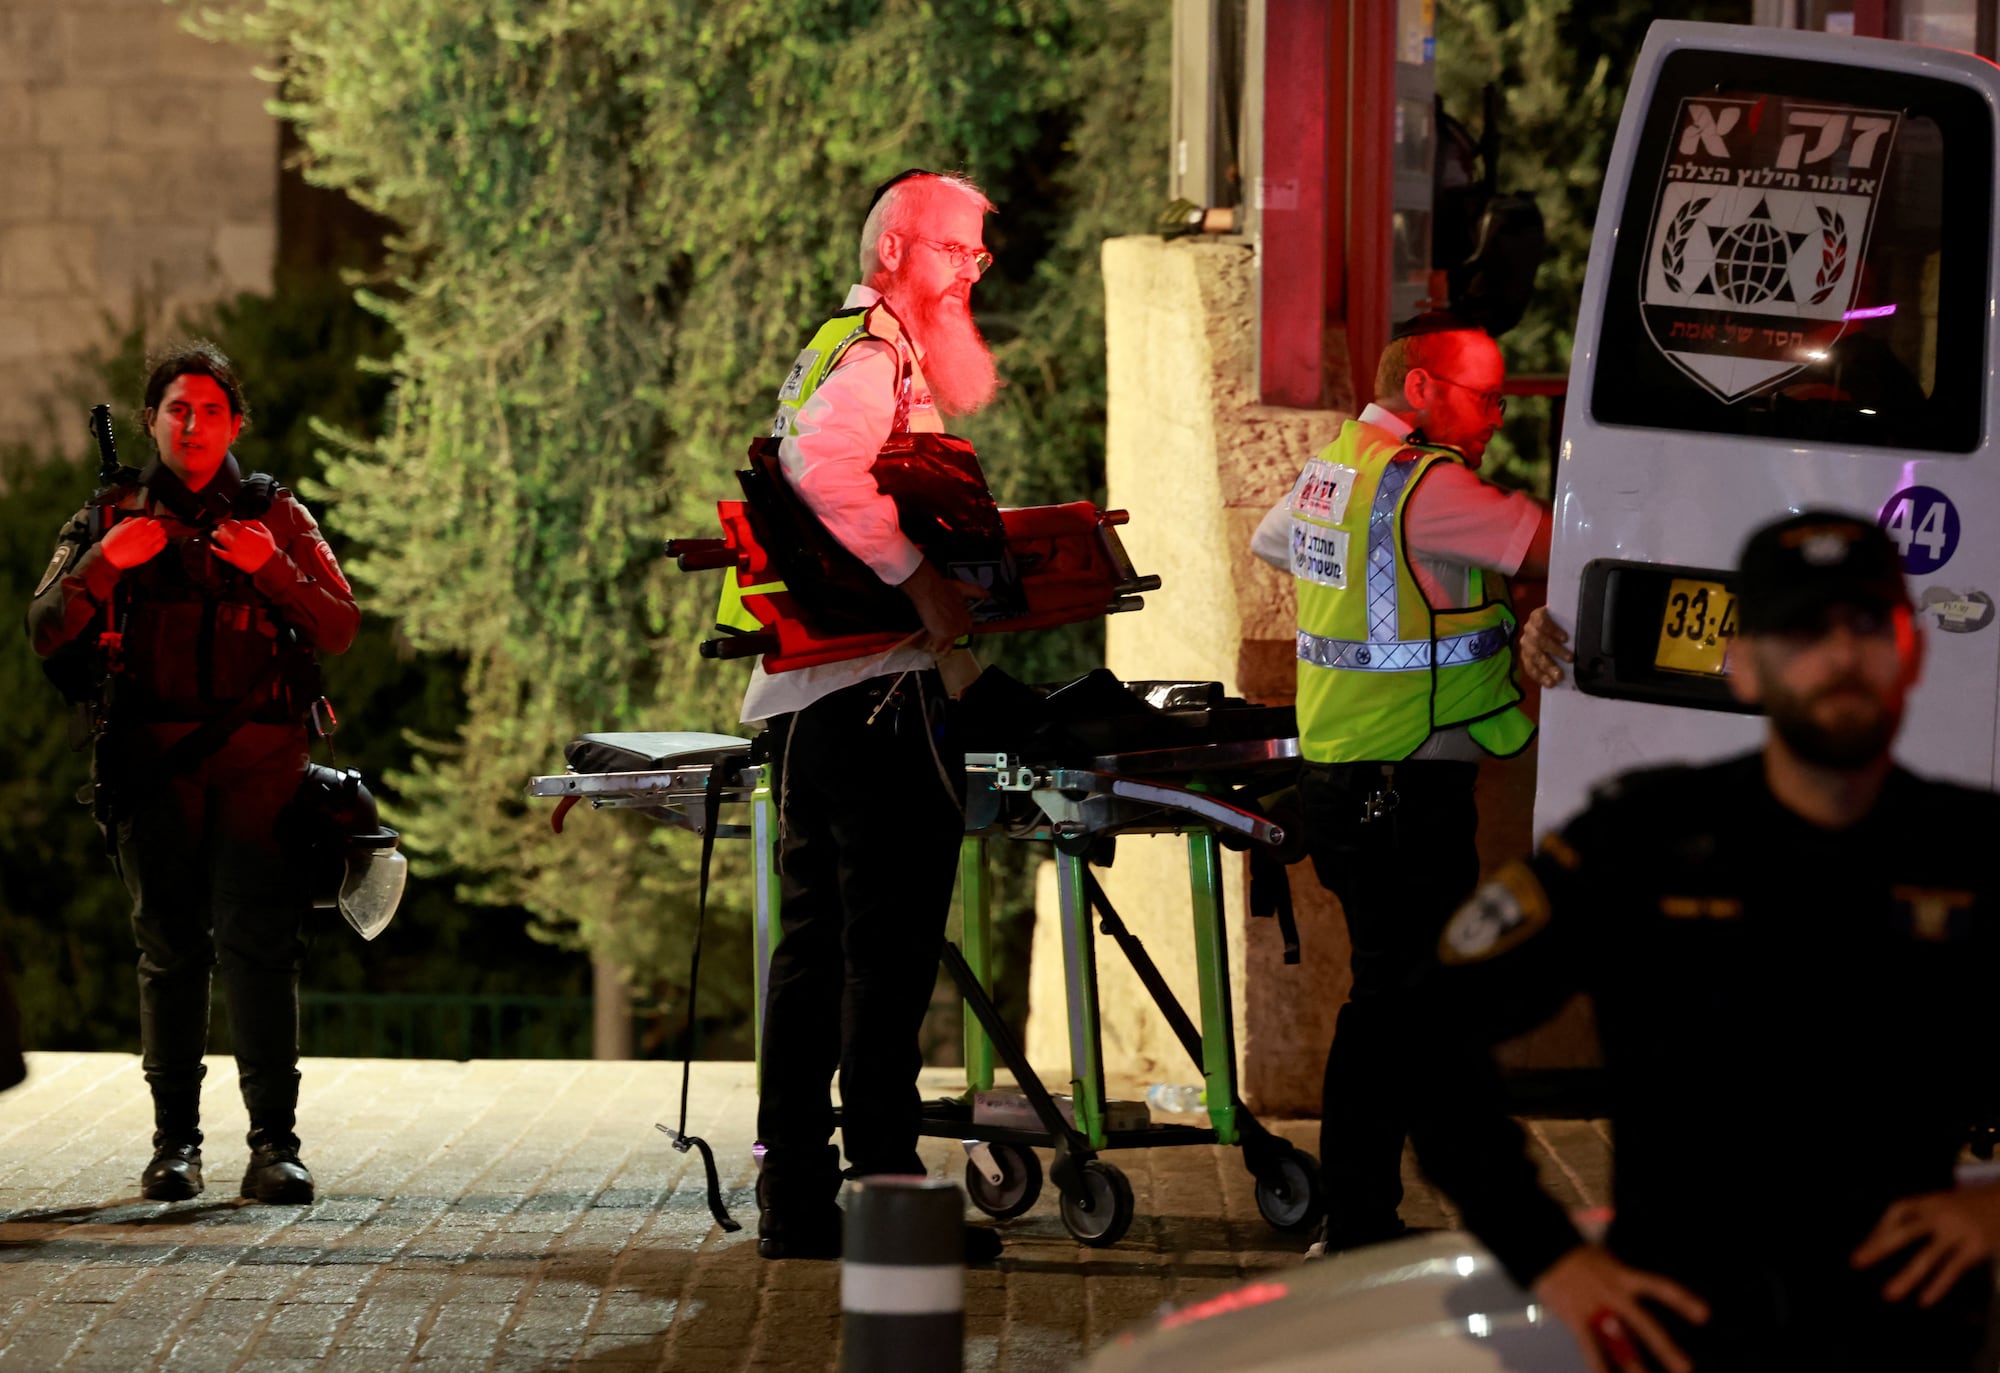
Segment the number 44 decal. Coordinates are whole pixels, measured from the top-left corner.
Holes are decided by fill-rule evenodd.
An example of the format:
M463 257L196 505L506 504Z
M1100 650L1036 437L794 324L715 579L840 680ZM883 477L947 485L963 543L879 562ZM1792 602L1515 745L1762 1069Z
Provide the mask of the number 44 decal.
M1961 527L1957 508L1943 492L1927 486L1911 486L1898 491L1882 507L1877 520L1896 545L1906 574L1919 575L1931 573L1949 561L1958 545Z

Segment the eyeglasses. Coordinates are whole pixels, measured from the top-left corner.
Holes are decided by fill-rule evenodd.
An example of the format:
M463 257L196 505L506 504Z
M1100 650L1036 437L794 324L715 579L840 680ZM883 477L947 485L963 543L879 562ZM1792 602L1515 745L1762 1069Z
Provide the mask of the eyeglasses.
M994 263L993 253L984 249L912 235L918 241L937 248L946 254L955 270L960 270L969 262L973 263L981 277Z
M1496 415L1504 417L1506 406L1506 399L1504 393L1498 390L1478 390L1431 372L1431 379L1451 387L1464 391L1478 399L1484 406L1494 411Z

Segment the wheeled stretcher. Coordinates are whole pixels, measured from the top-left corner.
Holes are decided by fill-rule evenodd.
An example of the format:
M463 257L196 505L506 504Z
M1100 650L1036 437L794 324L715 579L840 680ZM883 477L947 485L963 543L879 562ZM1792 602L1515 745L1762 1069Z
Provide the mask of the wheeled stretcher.
M1262 1215L1279 1230L1304 1230L1321 1214L1319 1179L1314 1158L1264 1129L1238 1097L1220 852L1224 847L1278 854L1289 847L1285 828L1260 801L1287 788L1298 765L1293 711L1226 699L1217 683L1120 683L1101 671L1045 699L1059 708L1036 730L995 730L1006 747L967 753L966 835L961 851L962 943L944 942L942 960L967 1005L965 1097L926 1105L922 1133L965 1142L967 1194L981 1211L1005 1220L1033 1206L1044 1182L1037 1149L1050 1149L1063 1222L1080 1242L1100 1246L1116 1244L1132 1221L1135 1200L1124 1173L1100 1155L1118 1149L1204 1144L1240 1146ZM568 772L531 779L529 795L559 799L555 827L576 804L624 808L713 839L748 839L754 856L756 995L759 1044L773 941L778 937L777 808L769 766L753 760L752 741L724 734L585 734L566 747ZM1064 1102L1047 1091L993 1004L986 846L995 839L1051 841L1057 849L1071 1088ZM1207 1124L1154 1124L1106 1097L1096 971L1098 929L1119 947L1203 1076ZM1180 1005L1141 943L1125 926L1091 871L1093 860L1108 865L1116 835L1184 835L1187 848L1198 989L1195 1017ZM996 1056L1018 1084L1014 1092L994 1092ZM749 823L724 823L721 813L730 805L748 805ZM982 743L977 720L960 722L963 738Z

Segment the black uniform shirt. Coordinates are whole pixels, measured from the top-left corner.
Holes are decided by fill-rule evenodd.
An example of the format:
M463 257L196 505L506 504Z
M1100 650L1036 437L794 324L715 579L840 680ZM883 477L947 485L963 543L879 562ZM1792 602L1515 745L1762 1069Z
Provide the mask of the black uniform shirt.
M1948 1187L1967 1125L1991 1105L2000 1063L1989 1030L2000 981L2000 797L1892 771L1870 816L1842 831L1823 830L1780 805L1766 786L1760 754L1712 766L1637 773L1611 786L1528 863L1504 872L1452 920L1439 950L1447 966L1437 987L1454 1013L1504 1035L1551 1013L1578 989L1594 1001L1613 1098L1616 1148L1612 1248L1628 1261L1691 1281L1746 1263L1814 1274L1839 1270L1893 1199ZM1575 1232L1536 1187L1513 1134L1513 1159L1474 1159L1509 1127L1437 1128L1433 1111L1424 1163L1465 1208L1468 1223L1524 1285L1575 1242Z

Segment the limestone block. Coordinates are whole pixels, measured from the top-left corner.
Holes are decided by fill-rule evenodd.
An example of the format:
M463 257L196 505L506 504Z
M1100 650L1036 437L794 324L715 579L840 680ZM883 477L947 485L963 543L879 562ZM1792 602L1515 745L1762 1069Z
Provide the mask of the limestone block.
M268 293L272 288L277 243L274 223L268 218L262 221L227 223L218 226L214 231L212 256L218 267L223 286L227 291Z
M120 82L174 74L179 66L174 59L184 44L196 42L178 32L175 11L168 6L139 0L124 0L120 3L69 3L62 6L67 72Z
M278 141L278 121L265 108L265 103L277 96L276 86L257 79L248 71L248 59L244 57L244 70L233 78L211 82L206 87L205 98L210 108L209 127L216 142L221 146L260 149L269 157L275 157Z
M108 148L67 148L48 154L60 169L55 213L65 222L121 225L165 213L171 202L178 169L174 156Z
M104 340L106 328L103 312L95 303L56 298L40 298L22 303L18 308L26 312L34 321L42 364L58 372L66 368L79 352Z
M0 82L44 82L60 74L64 65L65 40L61 0L9 0L0 9Z
M95 232L84 225L23 225L0 231L0 291L11 297L62 296L73 300L98 298L100 285L95 262Z
M54 154L38 149L14 147L0 150L7 172L6 194L0 196L0 223L27 223L44 222L53 217L58 205L56 160Z
M103 148L111 142L112 89L105 85L71 83L37 89L34 93L34 142L46 147L77 148Z
M0 162L11 160L10 146L32 142L34 125L34 101L27 85L0 80Z
M10 364L39 359L43 352L39 330L35 320L24 310L17 307L14 301L0 299L0 363Z
M212 230L205 225L168 221L155 221L129 225L107 226L99 231L96 258L97 274L108 297L121 303L137 291L152 296L213 296L221 282Z
M1315 1116L1321 1112L1324 1064L1339 1010L1351 988L1350 947L1338 901L1320 885L1309 861L1288 870L1295 918L1299 927L1301 959L1295 966L1283 963L1283 942L1275 919L1247 922L1243 975L1250 989L1240 1052L1246 1102L1273 1116Z
M249 221L273 217L276 209L278 177L276 128L273 124L267 147L230 147L215 145L174 154L178 163L188 168L175 182L171 203L176 218L204 221Z
M214 142L213 109L205 88L169 73L149 80L121 84L112 108L112 142L119 147L144 150L167 149L200 149Z

